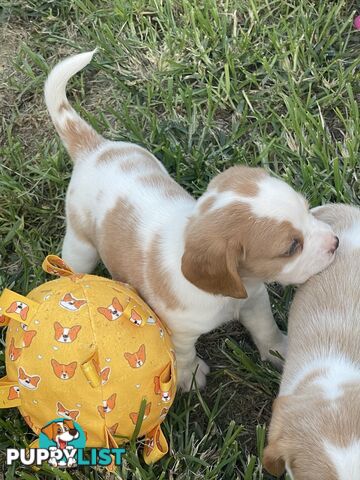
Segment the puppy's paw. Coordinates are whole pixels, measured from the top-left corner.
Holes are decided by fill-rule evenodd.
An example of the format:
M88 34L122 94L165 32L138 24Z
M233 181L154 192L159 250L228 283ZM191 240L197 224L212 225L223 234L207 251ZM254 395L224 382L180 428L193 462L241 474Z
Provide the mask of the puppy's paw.
M190 365L187 365L182 367L178 366L178 384L180 388L184 391L189 391L197 386L200 389L204 388L206 384L206 377L210 370L208 366L203 360L197 357L194 363Z
M274 365L278 370L282 370L286 356L287 352L288 340L287 336L282 334L282 338L276 343L267 347L267 349L260 352L261 354L261 359L268 361ZM277 352L282 358L281 358L275 353Z

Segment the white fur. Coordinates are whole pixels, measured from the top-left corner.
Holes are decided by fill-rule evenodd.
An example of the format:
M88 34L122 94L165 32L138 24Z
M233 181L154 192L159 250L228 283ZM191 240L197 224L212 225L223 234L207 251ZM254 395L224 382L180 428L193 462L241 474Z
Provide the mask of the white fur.
M349 248L359 249L360 247L360 223L356 224L353 224L351 228L347 230L342 233L340 238L342 247L342 249Z
M312 384L321 387L324 393L325 398L329 400L335 400L343 394L343 385L352 382L360 382L360 367L344 356L339 354L331 356L323 357L321 355L309 362L302 368L297 371L292 381L282 384L280 390L280 396L289 395L293 394L300 383L310 374L321 369L326 371L323 374L313 379Z
M137 220L138 236L141 240L145 258L155 235L160 235L162 257L158 269L164 268L170 275L172 290L186 307L181 310L169 310L151 290L151 277L145 273L148 265L144 264L145 280L142 288L146 301L153 305L172 331L176 351L180 385L187 389L191 386L193 371L198 367L196 378L198 385L203 387L208 366L196 356L195 343L199 336L232 319L240 319L251 333L263 359L273 359L268 350L277 350L284 356L286 352L286 340L274 322L266 289L261 280L243 279L249 298L241 300L212 295L198 289L183 276L181 269L181 261L184 250L184 234L190 216L199 214L198 206L208 195L215 195L217 209L234 201L244 201L244 198L235 198L233 192L227 192L220 195L215 192L210 192L197 202L191 198L182 197L166 198L157 187L139 183L139 177L147 174L147 166L125 172L119 170L117 162L95 162L101 153L112 147L129 149L129 143L104 141L97 149L83 155L83 161L76 161L68 191L67 206L76 205L78 217L86 219L90 211L96 228L100 229L106 215L121 198L132 205ZM302 228L304 219L308 221L305 238L313 236L301 257L289 270L280 274L286 283L303 281L311 275L324 268L332 261L332 256L328 254L328 246L323 239L315 239L320 224L308 212L303 200L289 187L279 180L267 180L261 187L261 193L251 205L255 212L275 219L286 218ZM53 121L58 124L70 117L81 121L75 111L66 111L60 119L58 108L65 99L65 88L67 80L92 60L93 51L67 59L55 67L47 80L45 98ZM63 249L63 258L78 272L91 272L99 258L98 252L92 245L81 240L68 224ZM142 154L137 147L126 157L135 159ZM165 175L166 170L161 166Z
M338 476L338 480L360 480L360 440L354 440L351 444L344 447L330 443L329 441L324 441L324 447L328 455L335 467Z

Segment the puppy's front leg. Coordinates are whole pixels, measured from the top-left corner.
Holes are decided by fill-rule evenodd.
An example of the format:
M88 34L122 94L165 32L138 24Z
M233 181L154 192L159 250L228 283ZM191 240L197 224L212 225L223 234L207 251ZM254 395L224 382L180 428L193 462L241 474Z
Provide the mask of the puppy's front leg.
M196 355L195 345L199 335L192 335L173 332L172 339L175 348L178 382L180 388L185 391L189 391L196 384L199 388L203 388L206 384L206 376L210 370L206 363ZM195 382L193 382L193 377L195 373Z
M282 366L283 362L275 356L270 353L270 350L279 352L284 359L286 357L287 345L287 337L279 329L273 318L268 294L265 285L261 285L255 292L251 294L249 299L241 305L240 316L240 320L250 333L261 355L262 360L268 360L278 367Z

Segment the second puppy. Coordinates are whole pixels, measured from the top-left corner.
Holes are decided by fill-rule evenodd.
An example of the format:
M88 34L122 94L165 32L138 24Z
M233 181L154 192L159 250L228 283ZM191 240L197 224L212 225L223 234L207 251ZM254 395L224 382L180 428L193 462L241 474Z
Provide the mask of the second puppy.
M263 464L270 473L280 476L286 469L292 480L359 480L360 476L360 283L360 209L342 205L330 205L315 209L316 216L332 225L340 240L340 248L335 261L327 270L309 280L295 295L289 318L289 347L279 394L274 404L269 434L269 444L264 452Z

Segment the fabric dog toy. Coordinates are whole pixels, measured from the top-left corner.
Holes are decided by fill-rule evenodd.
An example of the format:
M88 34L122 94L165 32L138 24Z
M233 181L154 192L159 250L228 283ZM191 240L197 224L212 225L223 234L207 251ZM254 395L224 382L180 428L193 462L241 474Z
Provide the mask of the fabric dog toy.
M45 424L60 416L77 422L85 429L88 447L116 447L131 438L138 422L140 406L146 404L138 437L145 436L144 461L149 464L158 460L168 452L167 442L160 427L174 399L176 388L175 356L169 334L156 315L139 297L134 289L126 284L92 275L77 274L58 257L51 255L44 260L42 269L61 278L46 283L32 290L26 298L5 288L0 298L0 325L7 326L5 358L7 375L0 380L0 408L18 407L27 424L38 435ZM37 447L36 440L30 447Z

